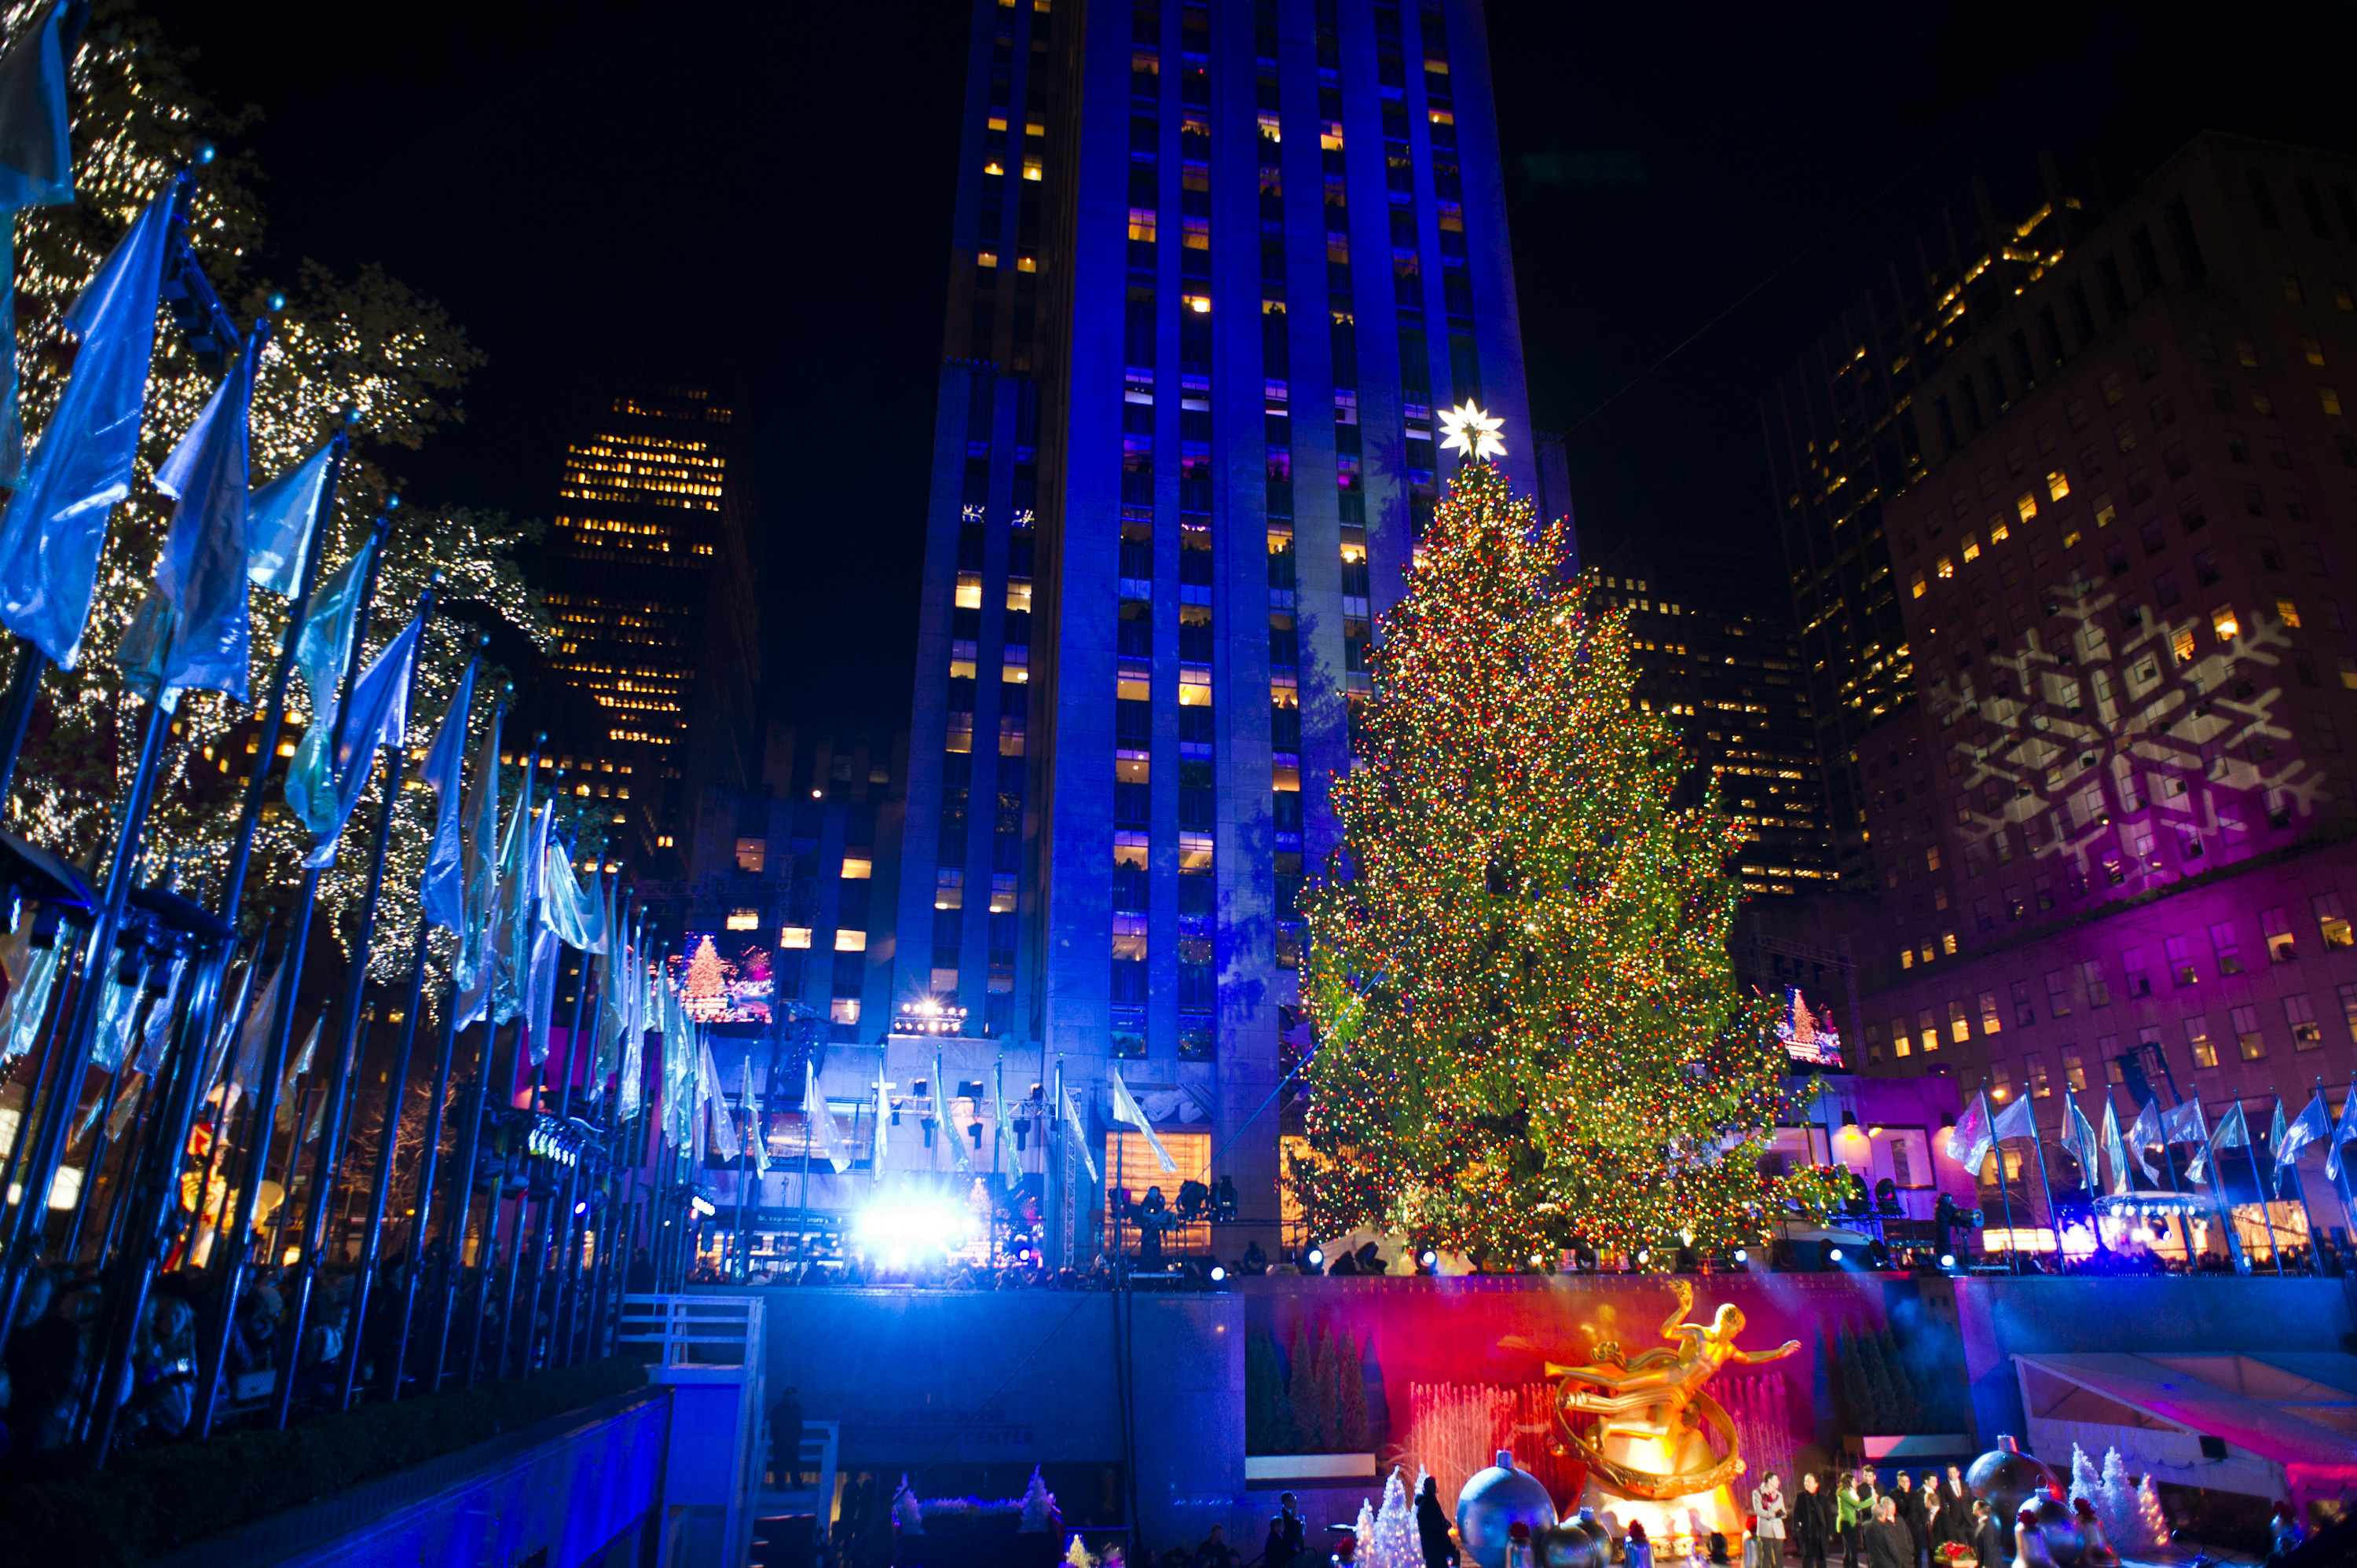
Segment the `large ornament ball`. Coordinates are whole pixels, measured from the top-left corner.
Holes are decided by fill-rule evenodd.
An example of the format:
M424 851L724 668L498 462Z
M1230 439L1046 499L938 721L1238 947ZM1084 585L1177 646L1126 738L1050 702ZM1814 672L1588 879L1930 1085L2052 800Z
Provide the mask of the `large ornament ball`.
M1503 1568L1511 1527L1519 1522L1534 1533L1555 1524L1556 1515L1547 1489L1532 1475L1516 1467L1510 1451L1498 1451L1496 1464L1471 1476L1459 1494L1456 1513L1459 1539L1466 1554L1482 1568Z
M2014 1551L2014 1520L2025 1500L2042 1494L2050 1498L2058 1498L2062 1488L2052 1469L2020 1450L2013 1436L1999 1435L1996 1447L1974 1460L1964 1477L1973 1494L1986 1500L2000 1526L2005 1550Z
M2061 1568L2072 1568L2085 1557L2087 1541L2083 1528L2070 1507L2050 1495L2038 1496L2025 1505L2035 1512L2039 1531L2053 1562Z
M1534 1559L1538 1568L1611 1568L1611 1547L1609 1534L1599 1526L1592 1526L1576 1519L1563 1522L1534 1538Z

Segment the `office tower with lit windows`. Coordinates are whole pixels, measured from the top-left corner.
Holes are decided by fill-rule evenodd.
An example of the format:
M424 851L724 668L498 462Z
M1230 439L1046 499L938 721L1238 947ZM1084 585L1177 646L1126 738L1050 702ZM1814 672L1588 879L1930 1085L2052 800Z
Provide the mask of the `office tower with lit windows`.
M1834 886L1835 875L1808 683L1796 633L1772 573L1747 561L1711 561L1628 544L1600 563L1592 605L1626 611L1636 681L1632 697L1646 710L1673 715L1695 769L1689 777L1698 800L1700 785L1717 779L1723 811L1744 827L1747 841L1728 866L1750 895L1775 897L1820 892Z
M747 535L750 489L732 410L700 388L639 389L598 399L567 446L538 577L559 639L548 665L571 700L539 716L551 736L543 755L567 771L567 787L616 800L616 835L641 872L662 875L704 786L742 789L759 778L758 612Z
M894 967L899 1004L954 996L970 1021L1090 1093L1115 1060L1183 1161L1235 1178L1247 1220L1276 1220L1278 1037L1297 1001L1297 892L1335 839L1325 784L1347 766L1373 618L1394 600L1440 484L1434 412L1468 399L1503 417L1507 472L1529 493L1534 478L1481 9L1467 0L1171 0L1072 8L980 0L973 30L924 573Z
M1975 211L1963 227L1949 214L1940 244L1917 246L1910 265L1892 265L1887 281L1869 286L1760 402L1773 497L1803 647L1842 886L1854 892L1871 886L1876 869L1865 830L1866 797L1856 753L1859 737L1912 696L1913 658L1901 623L1885 524L1886 506L1923 475L1929 413L1916 396L1954 351L2088 227L2079 200L2065 195L2053 161L2041 158L2042 199L2017 220L1998 219L1986 184L1974 183Z
M2342 1082L2357 1061L2356 768L2350 757L2357 725L2357 159L2206 134L2102 209L2092 195L2018 283L1977 305L1912 391L1922 445L1917 479L1880 505L1915 695L1854 736L1880 918L1856 931L1867 1071L1949 1073L2000 1101L2028 1095L2050 1136L2064 1089L2182 1101L2266 1117L2277 1093L2297 1108L2317 1079Z

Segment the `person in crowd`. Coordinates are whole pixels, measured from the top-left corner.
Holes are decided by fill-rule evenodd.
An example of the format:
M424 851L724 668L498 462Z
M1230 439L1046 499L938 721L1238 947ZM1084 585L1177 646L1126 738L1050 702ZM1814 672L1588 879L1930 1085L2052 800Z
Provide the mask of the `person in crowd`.
M1227 1553L1222 1526L1214 1523L1202 1541L1198 1544L1192 1558L1192 1568L1222 1568Z
M81 1385L82 1351L80 1328L71 1314L71 1298L59 1299L56 1275L38 1267L29 1273L21 1295L16 1331L9 1337L5 1360L12 1392L6 1412L12 1453L20 1454L55 1448L64 1443L72 1403Z
M182 1434L193 1414L196 1369L194 1316L188 1302L175 1294L153 1294L143 1309L134 1349L133 1370L135 1389L117 1430L120 1442L145 1445L172 1441Z
M1781 1491L1781 1475L1770 1471L1750 1493L1750 1505L1755 1520L1753 1533L1752 1568L1778 1568L1784 1555L1785 1520L1790 1508Z
M1889 1498L1895 1505L1895 1517L1908 1533L1913 1544L1913 1555L1909 1560L1910 1563L1921 1563L1928 1550L1928 1522L1921 1495L1914 1488L1910 1476L1906 1470L1894 1473L1892 1492Z
M1802 1490L1792 1500L1790 1520L1791 1530L1797 1545L1802 1568L1826 1568L1828 1544L1835 1527L1835 1513L1832 1496L1814 1472L1803 1472L1801 1477Z
M1993 1509L1985 1498L1975 1498L1972 1506L1971 1545L1978 1563L1989 1568L2007 1563L2007 1559L2003 1544L2001 1529Z
M1297 1498L1291 1491L1280 1493L1280 1513L1271 1520L1265 1560L1267 1568L1292 1568L1301 1558L1306 1546L1305 1524L1298 1511Z
M1426 1568L1458 1568L1459 1554L1451 1532L1451 1521L1439 1498L1437 1481L1427 1474L1418 1492L1415 1505L1418 1534L1423 1562Z
M1843 1568L1859 1568L1862 1528L1871 1521L1873 1508L1879 1496L1872 1470L1859 1466L1835 1494L1835 1523L1843 1542Z
M1899 1519L1899 1504L1895 1494L1877 1499L1870 1520L1862 1529L1861 1537L1867 1568L1915 1568L1911 1533Z
M1932 1541L1935 1547L1945 1542L1971 1546L1974 1528L1970 1506L1972 1495L1964 1479L1962 1466L1952 1464L1945 1467L1944 1476L1932 1483L1928 1489L1935 1490L1940 1505L1941 1530Z
M801 1490L804 1470L802 1461L801 1445L804 1423L804 1412L795 1386L787 1386L767 1413L772 1450L771 1469L782 1489Z
M1255 1238L1249 1242L1238 1272L1244 1275L1255 1276L1266 1274L1268 1267L1268 1257Z

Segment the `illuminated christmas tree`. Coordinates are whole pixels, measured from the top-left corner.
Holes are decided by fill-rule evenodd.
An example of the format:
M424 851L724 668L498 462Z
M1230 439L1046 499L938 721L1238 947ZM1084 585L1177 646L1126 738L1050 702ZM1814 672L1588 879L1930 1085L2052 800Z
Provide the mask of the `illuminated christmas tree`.
M683 1005L691 1016L711 1018L726 1009L726 968L717 952L711 936L702 936L687 965L682 994Z
M1634 703L1625 615L1588 605L1592 580L1568 581L1569 519L1543 522L1491 465L1477 460L1459 470L1373 652L1357 764L1330 791L1344 842L1303 908L1314 948L1303 991L1322 1042L1310 1066L1309 1148L1290 1172L1318 1237L1371 1225L1505 1263L1581 1241L1602 1249L1758 1243L1790 1206L1820 1212L1829 1196L1816 1176L1764 1176L1760 1161L1776 1122L1788 1059L1773 1036L1781 1004L1738 993L1726 944L1742 890L1725 865L1744 836L1716 803L1678 804L1686 759L1672 723ZM1474 410L1453 415L1452 444L1492 449Z

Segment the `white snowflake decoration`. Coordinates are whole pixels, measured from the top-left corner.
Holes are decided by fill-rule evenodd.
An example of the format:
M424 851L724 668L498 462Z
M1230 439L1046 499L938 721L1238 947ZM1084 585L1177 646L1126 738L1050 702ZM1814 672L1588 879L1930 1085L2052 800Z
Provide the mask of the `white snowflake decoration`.
M1502 420L1489 415L1469 400L1441 413L1439 422L1445 433L1442 448L1463 452L1471 459L1483 460L1505 455L1505 447L1496 433L1502 428Z

